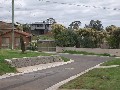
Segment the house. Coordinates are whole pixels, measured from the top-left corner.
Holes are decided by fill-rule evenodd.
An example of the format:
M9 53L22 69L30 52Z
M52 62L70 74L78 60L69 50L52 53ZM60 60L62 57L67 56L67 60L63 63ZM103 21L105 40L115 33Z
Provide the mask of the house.
M20 36L22 36L24 40L26 47L28 45L31 40L31 34L24 32L15 30L14 33L14 48L19 48L20 46ZM1 34L0 37L0 48L11 48L12 42L12 29L11 31L7 31L7 32Z
M48 22L42 21L44 22L36 22L31 24L31 33L35 35L42 35L47 33L47 32L51 30L51 24Z
M2 33L12 30L12 24L11 23L7 23L2 21L0 21L0 32Z

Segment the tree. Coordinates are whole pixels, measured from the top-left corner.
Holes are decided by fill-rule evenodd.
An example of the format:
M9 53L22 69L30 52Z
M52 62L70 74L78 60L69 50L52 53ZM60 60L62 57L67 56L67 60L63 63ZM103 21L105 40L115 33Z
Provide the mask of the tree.
M25 45L24 40L22 36L20 36L20 41L22 53L26 52L25 51Z
M16 22L14 26L15 26L17 30L22 31L23 31L23 27L21 23L17 22Z
M89 28L96 29L98 31L99 31L103 30L103 26L101 22L101 21L98 20L94 21L96 20L91 20L89 25L86 25L85 23L85 28Z
M112 32L112 33L107 39L110 46L110 48L116 49L120 48L120 28L118 28L118 29Z
M48 22L50 24L55 24L56 22L54 18L49 18L45 21Z
M109 34L111 34L116 30L120 27L118 27L114 25L110 25L112 26L108 26L107 25L106 30Z
M70 27L69 28L74 30L75 28L77 31L77 28L78 30L81 24L81 22L79 21L75 21L73 22L69 25Z
M86 48L95 48L100 47L100 44L103 43L104 36L105 36L103 31L97 31L91 28L82 28L84 29L80 29L76 31L78 40L77 41L78 43L76 45L78 44L78 46Z
M56 38L56 36L67 29L66 27L60 24L54 24L51 26L52 30L53 31L51 31L54 37Z
M63 32L59 33L55 39L56 45L62 47L71 47L75 46L76 43L75 38L75 33L74 32L70 30L65 30L67 31L61 31Z
M23 30L25 32L30 32L30 25L28 24L22 24Z

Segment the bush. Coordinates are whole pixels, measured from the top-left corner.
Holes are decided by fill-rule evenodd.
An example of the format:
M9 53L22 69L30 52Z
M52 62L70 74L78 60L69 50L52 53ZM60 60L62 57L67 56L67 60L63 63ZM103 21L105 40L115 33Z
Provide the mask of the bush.
M25 51L25 47L24 40L22 36L20 36L20 40L22 53L26 52Z
M38 50L38 47L37 42L31 42L29 46L28 45L27 50L31 50L34 51Z

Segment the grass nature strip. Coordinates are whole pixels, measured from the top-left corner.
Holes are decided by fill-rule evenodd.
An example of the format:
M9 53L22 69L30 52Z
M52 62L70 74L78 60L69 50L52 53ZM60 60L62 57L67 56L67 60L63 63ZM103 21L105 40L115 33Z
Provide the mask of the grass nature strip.
M28 57L42 56L50 56L51 54L44 53L42 52L38 52L28 51L24 54L23 55L20 51L16 50L5 50L1 49L0 52L0 75L2 75L6 73L17 72L16 69L17 68L11 67L7 62L6 64L5 59L17 58Z
M84 74L81 76L61 86L60 89L66 89L64 90L71 89L88 89L92 90L90 89L95 90L120 90L120 66L119 67L109 68L100 68L94 69L85 74ZM120 65L120 64L120 59L115 59L111 60L102 64L102 66L118 65Z
M63 53L76 54L91 55L104 56L112 56L110 54L106 53L102 54L98 54L89 52L81 51L74 51L70 50L66 50L64 51L63 52Z
M8 63L5 62L5 59L17 58L30 57L43 56L49 56L54 54L52 54L40 52L26 51L27 52L23 54L23 53L20 52L22 51L14 50L5 50L1 49L0 52L0 75L2 75L6 73L10 73L13 72L11 73L15 72L13 73L17 72L17 71L15 67L11 67ZM62 58L64 62L70 61L70 59L64 57L60 57Z

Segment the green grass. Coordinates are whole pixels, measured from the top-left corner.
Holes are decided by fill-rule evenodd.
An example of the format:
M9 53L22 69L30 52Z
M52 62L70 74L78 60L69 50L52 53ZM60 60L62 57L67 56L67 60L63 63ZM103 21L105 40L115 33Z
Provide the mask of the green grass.
M93 55L104 56L111 56L111 55L106 53L102 54L96 54L91 52L79 51L65 50L67 51L62 52L65 53L74 54L78 54L89 55Z
M12 67L5 62L5 59L17 58L28 57L42 56L48 56L52 54L50 54L39 52L31 52L33 51L29 52L31 51L24 53L26 54L22 54L20 51L14 50L0 50L0 75L2 75L6 73L15 72L16 72L16 69Z
M64 62L70 61L70 59L64 57L60 57L62 58L63 61L64 59Z
M111 60L102 64L101 66L105 66L116 65L120 65L120 59L115 59Z
M116 68L100 69L96 69L92 70L85 74L71 81L60 87L60 89L86 89L101 90L120 90L120 67L116 67Z
M38 40L36 39L45 40L54 40L54 37L53 36L45 35L40 35L38 36L34 36L33 35L32 40Z

